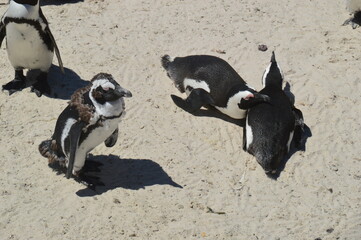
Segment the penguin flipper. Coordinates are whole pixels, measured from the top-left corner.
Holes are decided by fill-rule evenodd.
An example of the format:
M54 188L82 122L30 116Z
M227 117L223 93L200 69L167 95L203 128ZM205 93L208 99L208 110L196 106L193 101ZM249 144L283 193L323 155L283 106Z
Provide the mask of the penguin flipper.
M188 97L184 100L174 95L171 95L173 102L179 107L188 112L192 113L200 109L202 106L207 105L214 105L214 101L213 99L208 92L203 89L199 88L197 89L193 89Z
M3 39L5 38L6 34L6 27L5 25L1 20L0 25L0 47L1 47Z
M208 92L201 88L196 88L198 89L193 89L190 94L185 101L189 105L193 112L199 110L202 106L209 105L215 105L215 103L209 92Z
M75 159L76 153L78 148L80 136L83 131L83 129L86 125L86 123L82 121L78 121L72 126L69 133L70 133L69 140L70 138L70 143L69 160L67 169L66 174L66 178L69 179L72 175Z
M59 66L63 74L65 74L65 69L64 71L63 63L61 57L60 52L56 43L54 37L51 32L49 26L48 28L47 26L46 31L48 34L54 46L54 50L57 57Z
M63 74L65 74L65 73L62 60L61 57L60 52L57 45L54 37L49 27L48 22L45 17L40 7L39 12L40 17L42 20L46 25L45 31L49 37L54 47L54 50L57 57L59 66Z
M118 130L119 132L118 128L105 140L104 144L105 142L106 147L112 147L116 144L118 137Z

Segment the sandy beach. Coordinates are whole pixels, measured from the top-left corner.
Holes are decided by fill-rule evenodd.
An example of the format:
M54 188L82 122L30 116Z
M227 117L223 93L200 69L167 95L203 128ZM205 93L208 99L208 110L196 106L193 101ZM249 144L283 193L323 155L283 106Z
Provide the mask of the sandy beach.
M343 0L325 1L269 0L178 1L102 0L68 1L42 0L41 5L61 53L66 75L61 74L56 57L49 73L53 94L39 98L27 88L10 96L7 92L0 92L0 239L108 239L209 239L324 240L331 239L354 240L361 239L361 99L361 29L341 25L349 16ZM262 89L261 76L269 62L273 50L295 97L295 104L303 113L308 129L304 151L294 151L277 180L268 178L255 158L242 150L243 127L213 116L195 116L177 107L171 99L170 94L185 98L175 87L160 64L160 58L165 54L175 57L199 54L214 55L226 60L249 84L258 90ZM119 140L111 149L102 144L91 152L90 159L103 163L99 176L105 185L93 190L52 170L37 150L40 142L51 137L58 116L67 105L71 94L99 72L111 73L119 84L132 92L134 97L125 99L127 114L119 125ZM0 50L1 86L14 78L14 71L8 59L4 40ZM268 50L264 52L257 50L260 44L268 45ZM4 13L9 5L0 5L0 14Z

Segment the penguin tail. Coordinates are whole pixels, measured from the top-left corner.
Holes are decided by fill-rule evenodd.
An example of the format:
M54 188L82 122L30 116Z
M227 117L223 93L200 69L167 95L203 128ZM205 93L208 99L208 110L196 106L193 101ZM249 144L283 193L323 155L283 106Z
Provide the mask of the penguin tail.
M171 62L171 57L168 55L164 55L161 59L161 63L164 69L167 70L168 70L169 66L172 61Z
M57 147L56 146L56 141L54 140L46 140L42 142L41 142L38 148L38 149L40 153L43 157L48 158L50 164L56 161L59 161L59 158L56 152Z

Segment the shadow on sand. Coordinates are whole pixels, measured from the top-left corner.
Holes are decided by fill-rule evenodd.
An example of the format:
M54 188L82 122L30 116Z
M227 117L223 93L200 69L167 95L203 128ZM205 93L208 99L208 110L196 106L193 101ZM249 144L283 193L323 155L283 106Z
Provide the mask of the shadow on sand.
M76 194L81 197L86 197L100 195L110 190L118 188L122 188L134 190L143 189L148 186L159 185L169 185L173 187L182 188L182 186L173 181L171 177L163 170L161 166L152 160L144 159L122 159L114 155L105 156L105 155L94 156L90 154L88 159L101 165L98 172L90 173L94 176L98 177L100 181L105 185L103 186L96 186L94 190L88 187L77 192Z
M50 98L54 98L58 99L69 100L72 94L78 89L88 85L91 82L83 80L72 70L68 68L64 68L65 74L62 73L60 68L53 64L49 70L48 77L48 82L51 88L51 94L49 95L44 94L43 96L46 96ZM30 70L27 74L27 87L31 86L35 81L39 73L39 70Z
M200 109L196 111L192 111L189 109L187 104L184 99L174 95L170 95L174 103L180 108L194 116L199 117L210 117L217 118L230 123L243 127L245 126L245 121L244 119L238 120L240 119L234 119L228 116L223 114L213 107L208 105L208 109Z
M74 4L80 2L84 2L84 0L44 0L40 2L40 6L53 5L57 5L70 4Z

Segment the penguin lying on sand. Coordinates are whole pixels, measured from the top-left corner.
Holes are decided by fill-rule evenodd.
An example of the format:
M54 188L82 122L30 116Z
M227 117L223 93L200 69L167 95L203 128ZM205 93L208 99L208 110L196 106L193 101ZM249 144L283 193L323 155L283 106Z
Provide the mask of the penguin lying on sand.
M263 76L263 88L259 93L268 95L270 98L270 103L261 103L249 109L246 118L246 124L243 135L243 149L256 157L257 162L261 165L267 174L271 176L277 173L282 162L290 150L290 145L293 138L296 148L300 145L304 125L303 120L302 112L293 106L289 98L282 89L283 78L283 74L276 60L273 52L270 65L267 68Z
M49 159L49 163L58 162L60 166L67 167L66 176L68 179L73 173L78 181L91 183L92 179L88 176L84 175L84 172L80 171L83 167L88 153L103 141L107 147L111 147L115 145L118 137L118 124L125 113L124 97L132 97L131 92L121 87L113 78L110 74L100 73L93 77L91 84L83 88L77 90L72 96L69 104L60 115L57 120L54 133L51 140L43 141L39 146L39 150L42 155Z
M15 78L8 83L2 86L2 90L8 90L10 95L16 91L20 91L26 87L26 78L23 73L23 69L40 70L40 73L32 87L32 90L39 98L43 93L50 94L50 87L47 81L47 75L53 59L54 49L62 72L64 73L63 65L57 45L48 25L48 23L40 8L38 0L11 0L8 8L1 20L0 27L0 46L5 37L6 41L8 57L15 70Z
M198 110L203 106L211 105L221 112L235 119L241 119L245 117L246 109L260 102L269 102L269 97L265 95L257 93L254 89L250 87L226 61L214 56L202 55L198 55L183 57L176 57L173 61L168 54L162 57L161 62L169 77L174 81L175 85L181 93L186 93L188 97L185 101L190 111L193 112Z
M361 0L346 0L346 8L353 16L349 19L344 22L343 25L346 25L351 24L352 28L354 29L361 25Z

